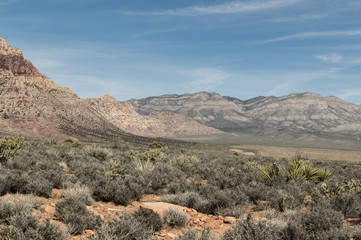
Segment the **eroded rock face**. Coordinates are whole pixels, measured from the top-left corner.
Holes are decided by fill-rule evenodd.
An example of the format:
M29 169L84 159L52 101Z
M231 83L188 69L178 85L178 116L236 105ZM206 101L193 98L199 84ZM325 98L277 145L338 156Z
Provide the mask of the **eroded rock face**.
M301 136L305 134L320 136L338 136L355 139L360 138L361 134L361 106L355 105L344 101L336 97L324 97L318 94L312 93L296 93L281 97L259 97L244 101L230 97L223 97L216 93L200 92L202 93L179 95L166 95L137 100L130 100L136 111L144 115L148 115L153 111L163 112L164 111L169 111L186 115L203 124L228 132L236 132L260 135L276 135L285 134L291 136Z
M31 77L42 77L43 75L39 73L39 72L33 65L29 60L25 59L21 51L13 46L7 45L7 44L5 40L6 39L0 38L0 69L7 70L14 74L15 75L25 75Z

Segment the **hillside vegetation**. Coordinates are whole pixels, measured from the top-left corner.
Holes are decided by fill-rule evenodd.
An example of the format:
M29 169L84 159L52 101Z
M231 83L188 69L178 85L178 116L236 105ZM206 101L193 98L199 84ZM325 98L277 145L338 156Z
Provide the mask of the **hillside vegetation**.
M70 137L64 141L50 140L25 140L21 137L1 138L0 193L2 197L0 203L0 235L6 239L69 239L90 230L94 233L88 239L160 239L164 239L159 232L163 229L171 229L176 228L184 232L177 239L350 239L360 233L360 225L350 226L351 218L357 222L361 215L361 167L358 163L346 162L309 161L301 152L289 159L283 159L248 156L232 152L225 148L208 146L176 146L158 142L149 142L149 145L130 145L124 142L113 142L105 144L84 143ZM187 213L169 208L161 217L152 210L141 208L131 213L121 213L111 218L100 217L88 209L97 202L111 203L115 206L126 206L148 194L160 196L163 201L186 207L207 216L226 217L233 217L239 220L222 235L213 235L212 231L194 228ZM61 198L56 202L54 216L49 220L34 213L44 211L36 200L40 197L45 200L51 198L53 189L61 189ZM63 228L58 223L66 224Z

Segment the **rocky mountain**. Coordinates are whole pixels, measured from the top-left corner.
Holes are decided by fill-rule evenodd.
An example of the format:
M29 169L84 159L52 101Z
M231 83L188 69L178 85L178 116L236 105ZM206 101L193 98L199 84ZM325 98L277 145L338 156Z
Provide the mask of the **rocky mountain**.
M219 129L226 132L233 132L244 133L261 136L269 135L276 136L286 136L299 137L303 135L312 135L326 137L338 137L356 139L361 138L361 106L355 105L335 97L324 97L318 94L312 93L296 93L281 97L259 97L244 101L235 98L224 96L214 93L201 92L195 94L173 95L165 95L161 96L129 101L140 114L146 115L153 111L163 112L164 111L170 111L188 116L203 124Z
M21 50L7 44L4 39L0 37L0 133L10 133L34 135L57 137L63 137L67 135L75 135L81 138L89 140L112 137L133 138L133 134L145 136L177 136L216 133L221 131L203 125L187 117L173 113L155 114L146 117L139 115L130 103L120 103L110 96L106 96L96 99L82 99L69 89L64 87L60 87L37 70L29 60L25 59Z
M183 115L169 112L157 113L159 112L152 112L146 116L141 115L135 111L133 105L128 102L118 102L116 99L109 95L98 98L87 98L86 101L106 119L113 124L122 130L133 134L142 136L159 137L159 136L166 137L182 136L203 135L219 133L222 131L204 125L197 122L191 118Z

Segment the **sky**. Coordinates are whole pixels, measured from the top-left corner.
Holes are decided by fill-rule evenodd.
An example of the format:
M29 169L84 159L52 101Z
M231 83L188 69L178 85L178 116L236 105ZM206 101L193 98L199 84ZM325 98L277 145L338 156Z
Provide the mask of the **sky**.
M82 98L91 97L99 97L105 94L110 94L120 101L157 95L193 93L203 91L216 92L222 95L235 97L244 100L259 96L281 96L296 92L314 92L327 96L336 96L356 104L361 104L361 0L242 0L229 1L213 0L0 0L0 37L5 38L10 45L18 47L23 51L25 58L30 59L39 70L59 85L69 87Z

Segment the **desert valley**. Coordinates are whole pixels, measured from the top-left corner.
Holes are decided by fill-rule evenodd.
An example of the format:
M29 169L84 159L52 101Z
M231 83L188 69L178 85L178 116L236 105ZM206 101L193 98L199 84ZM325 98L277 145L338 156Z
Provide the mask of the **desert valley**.
M332 96L324 97L315 93L293 93L280 97L268 96L242 100L212 92L202 92L179 95L165 95L120 101L108 94L97 98L82 98L65 86L60 86L44 75L24 56L21 50L8 44L4 38L0 38L0 239L38 240L77 239L171 239L197 240L218 239L361 239L361 106Z

